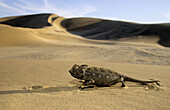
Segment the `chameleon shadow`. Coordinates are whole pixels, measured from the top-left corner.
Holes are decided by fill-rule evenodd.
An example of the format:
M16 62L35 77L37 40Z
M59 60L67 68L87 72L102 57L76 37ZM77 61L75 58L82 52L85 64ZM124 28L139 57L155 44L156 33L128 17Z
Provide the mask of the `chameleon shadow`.
M19 94L34 93L49 93L56 92L67 91L71 91L78 90L78 87L76 86L72 86L74 87L54 87L42 88L30 90L14 90L4 91L0 91L0 95L13 94Z

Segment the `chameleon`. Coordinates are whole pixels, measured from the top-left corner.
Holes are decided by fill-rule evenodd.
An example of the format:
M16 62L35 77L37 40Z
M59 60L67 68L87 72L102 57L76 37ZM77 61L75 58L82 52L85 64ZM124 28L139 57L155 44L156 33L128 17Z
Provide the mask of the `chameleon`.
M69 72L74 78L79 79L82 84L79 88L81 89L88 88L93 88L95 86L101 87L104 86L111 86L117 84L115 83L120 83L122 84L121 87L126 87L125 82L126 81L132 82L139 83L143 85L147 85L149 83L153 83L157 86L161 86L162 85L159 80L152 80L146 81L135 79L119 73L114 71L113 70L99 67L90 67L87 65L86 64L80 65L75 64L69 71Z

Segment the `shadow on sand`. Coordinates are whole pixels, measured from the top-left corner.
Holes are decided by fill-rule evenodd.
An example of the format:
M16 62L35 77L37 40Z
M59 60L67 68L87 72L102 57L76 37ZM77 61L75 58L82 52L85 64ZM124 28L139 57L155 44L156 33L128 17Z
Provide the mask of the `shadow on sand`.
M78 87L77 86L67 87L44 87L46 88L43 87L41 88L37 86L38 87L37 89L35 85L34 87L36 88L21 90L14 90L4 91L0 91L0 95L11 94L15 94L30 93L45 93L56 92L67 91L71 91L78 90Z

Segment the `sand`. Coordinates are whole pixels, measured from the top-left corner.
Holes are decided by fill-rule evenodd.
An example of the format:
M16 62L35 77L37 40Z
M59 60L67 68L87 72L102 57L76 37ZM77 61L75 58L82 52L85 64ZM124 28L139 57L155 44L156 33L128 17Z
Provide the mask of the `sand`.
M152 27L148 28L140 26L133 25L133 27L140 29L136 32L137 36L131 36L133 35L130 29L131 23L128 28L130 31L126 31L130 37L123 36L121 39L112 39L113 36L107 40L105 35L112 35L113 31L103 34L102 25L108 22L97 19L85 18L83 21L82 18L76 18L68 19L52 14L38 14L40 15L28 16L22 20L20 19L24 16L18 17L1 18L0 21L9 21L8 24L0 23L0 102L0 109L5 110L51 110L63 110L67 109L72 110L84 110L88 109L93 110L139 110L168 110L170 107L170 73L170 50L168 40L167 40L161 43L158 42L162 39L163 35L168 39L167 26L169 29L169 24L158 24L161 26L165 26L166 28L161 28L162 30L157 33L161 33L161 37L157 34L153 35L147 34L143 35L140 33L150 29L151 33ZM100 87L90 88L83 90L78 89L80 82L71 76L68 71L75 64L87 64L91 66L96 66L108 68L116 71L131 77L143 80L154 79L160 80L163 85L160 89L156 89L151 86L148 87L134 83L126 82L128 88L120 88L121 84L117 84L112 87ZM104 39L100 40L96 39L103 35ZM28 22L27 25L23 23L24 19ZM91 36L91 32L93 32L94 37ZM65 21L69 20L68 25ZM39 23L37 19L41 19ZM120 29L121 26L116 28ZM34 25L36 21L36 27ZM117 33L118 35L121 31Z

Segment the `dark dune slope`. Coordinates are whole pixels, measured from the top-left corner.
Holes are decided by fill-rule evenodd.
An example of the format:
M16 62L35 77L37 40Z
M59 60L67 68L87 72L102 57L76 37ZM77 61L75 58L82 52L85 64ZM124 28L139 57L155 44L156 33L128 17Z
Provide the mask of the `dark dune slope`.
M152 39L151 37L159 37L159 39L158 43L161 45L169 47L170 45L170 23L164 24L143 24L131 23L119 21L104 20L100 19L90 18L74 18L70 19L67 19L61 22L61 25L67 29L67 31L72 32L70 33L76 34L82 36L86 38L92 39L103 40L110 40L108 39L118 40L124 38L128 38L129 40L132 36L133 38L136 36L150 37L150 39Z
M51 25L48 21L49 16L53 15L51 14L36 14L34 15L28 15L16 17L15 18L0 22L2 24L10 25L16 27L32 28L41 28L47 26L51 26Z

